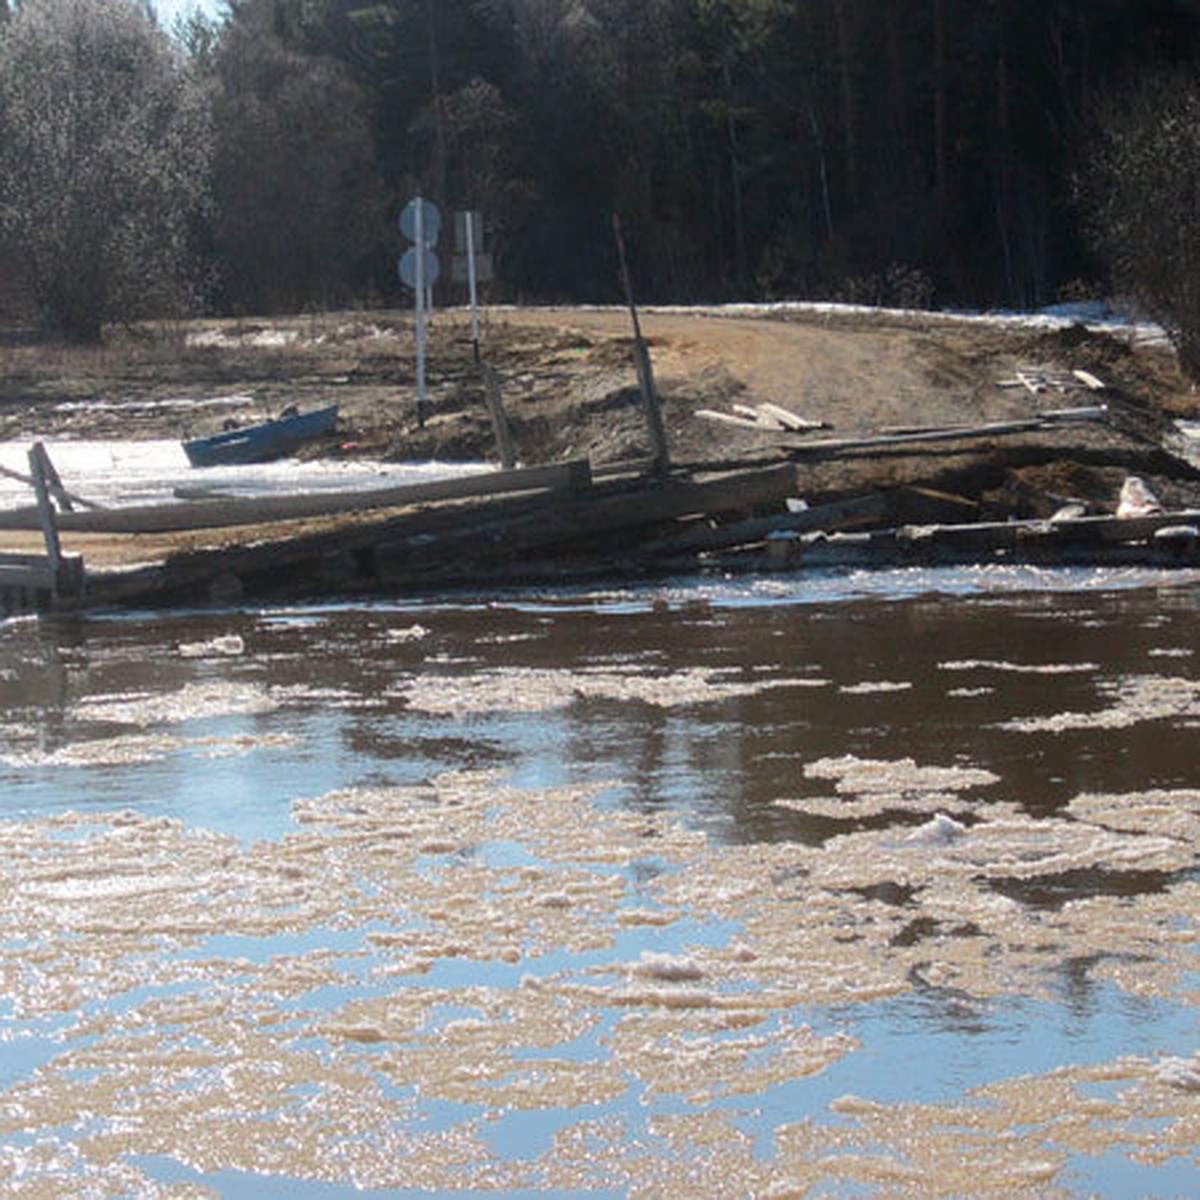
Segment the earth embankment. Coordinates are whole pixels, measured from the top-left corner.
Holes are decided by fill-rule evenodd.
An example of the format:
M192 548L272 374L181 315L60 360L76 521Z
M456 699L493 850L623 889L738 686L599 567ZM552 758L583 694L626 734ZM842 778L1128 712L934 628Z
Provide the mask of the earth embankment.
M1100 507L1113 502L1125 474L1141 473L1172 507L1197 503L1196 474L1161 448L1172 418L1200 410L1167 345L1129 327L1100 328L1079 323L970 320L937 315L794 307L774 309L650 309L641 313L673 464L745 464L799 456L812 495L822 498L905 482L972 494L992 511L1043 508L1065 495ZM101 348L64 348L11 340L0 348L0 437L184 437L275 414L287 407L340 403L340 432L310 452L345 457L477 459L495 456L495 442L485 400L485 367L494 373L521 462L533 464L586 455L599 465L635 459L649 450L638 390L630 315L621 308L486 309L474 344L468 313L437 312L428 329L426 417L417 421L413 321L405 312L364 312L265 320L200 321L114 331ZM1101 403L1107 419L1036 433L805 456L803 437L747 428L717 419L772 403L818 425L824 438L860 439L894 430L1017 422L1051 410ZM1074 372L1105 385L1089 392Z

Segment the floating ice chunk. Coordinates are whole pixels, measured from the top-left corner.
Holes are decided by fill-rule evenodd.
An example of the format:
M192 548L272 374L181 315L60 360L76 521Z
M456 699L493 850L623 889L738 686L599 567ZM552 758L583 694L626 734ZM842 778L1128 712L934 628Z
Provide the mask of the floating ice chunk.
M405 642L422 640L429 635L429 630L418 623L399 629L389 630L386 635L388 640L394 642Z
M877 693L902 691L911 689L914 685L910 682L886 681L866 681L856 684L844 685L839 688L840 692L847 695L863 695Z
M665 988L654 986L647 986L616 991L609 994L613 1004L625 1007L645 1007L669 1009L703 1009L719 1007L720 1003L717 993L697 988Z
M957 792L996 783L1000 778L984 768L919 766L911 757L893 761L862 759L850 754L837 759L823 758L804 766L805 777L833 779L838 793L867 794L903 794L934 791Z
M984 660L972 659L946 661L938 664L938 670L960 672L980 670L1048 675L1060 675L1074 673L1092 673L1100 670L1099 665L1093 662L1032 664L997 660Z
M630 968L630 973L635 976L669 982L694 982L704 977L704 971L693 959L654 952L643 952L640 960Z
M950 844L960 839L966 833L966 827L945 813L939 812L929 821L910 832L904 840L911 844L932 845L937 846Z
M1016 718L1000 723L998 728L1027 733L1044 732L1056 733L1081 729L1119 729L1150 721L1193 718L1200 716L1200 682L1193 679L1159 676L1125 677L1115 683L1102 683L1098 691L1114 698L1110 707L1090 712L1062 711L1044 716Z
M212 657L217 656L236 657L243 654L245 647L243 638L239 635L222 635L206 641L180 644L177 649L181 657L190 658Z
M1172 1057L1160 1061L1154 1074L1159 1082L1187 1091L1200 1092L1200 1068L1195 1059L1183 1059Z

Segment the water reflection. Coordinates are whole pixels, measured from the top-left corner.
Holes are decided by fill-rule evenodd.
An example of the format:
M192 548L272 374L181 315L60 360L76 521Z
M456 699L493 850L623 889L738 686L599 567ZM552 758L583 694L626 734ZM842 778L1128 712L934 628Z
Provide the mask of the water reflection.
M353 1168L378 1187L399 1187L386 1162L419 1160L439 1188L454 1174L430 1147L439 1138L470 1188L501 1160L514 1193L535 1179L599 1188L670 1177L701 1137L741 1191L785 1178L848 1137L861 1154L917 1155L900 1130L955 1124L905 1106L968 1104L971 1090L1029 1075L1038 1095L1085 1095L1103 1066L1153 1111L1169 1115L1176 1097L1155 1082L1154 1059L1192 1050L1200 798L1197 592L1189 582L1113 590L1111 577L1073 577L1073 591L980 590L978 577L963 573L817 583L678 581L660 589L9 624L0 628L0 828L7 840L0 970L13 1000L0 1014L0 1037L25 1050L0 1080L17 1109L74 1102L73 1072L135 1071L160 1028L174 1058L207 1046L204 1071L293 1079L281 1092L246 1084L240 1101L304 1130L365 1131ZM294 1148L269 1167L246 1146L239 1161L195 1167L180 1145L156 1159L142 1138L115 1156L155 1179L218 1181L246 1194L272 1173L329 1183L337 1167ZM91 1178L83 1134L59 1133L73 1148L75 1181ZM1041 1129L1005 1092L1007 1130ZM72 1015L48 1045L43 1004ZM14 923L37 911L45 924L20 940ZM40 1135L10 1115L11 1127L33 1147ZM788 1154L805 1121L815 1145ZM31 954L44 974L40 992L27 981ZM1061 1155L1049 1123L1038 1145ZM205 1093L201 1073L177 1090ZM1106 1133L1123 1146L1119 1112ZM68 857L77 842L97 863Z

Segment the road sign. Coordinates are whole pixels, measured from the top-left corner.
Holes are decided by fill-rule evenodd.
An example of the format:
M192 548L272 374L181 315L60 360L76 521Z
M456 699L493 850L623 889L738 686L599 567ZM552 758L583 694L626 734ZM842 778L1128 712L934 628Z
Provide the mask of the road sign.
M478 211L463 211L454 214L455 252L464 255L469 253L472 247L476 254L482 251L484 241L482 214Z
M482 283L489 282L495 278L494 260L491 253L475 253L474 260L475 268L474 277L477 282ZM456 283L465 283L470 281L470 260L466 254L455 254L451 260L451 280Z
M415 246L408 249L400 258L398 264L399 276L404 284L415 290L418 286L418 268L421 268L420 286L427 287L431 285L439 278L441 268L438 256L432 249L424 249L422 262L418 262L418 250Z
M409 202L400 214L399 225L402 234L415 244L399 260L398 267L401 280L414 291L415 300L417 409L418 423L424 426L425 402L425 319L426 297L432 295L432 285L440 275L440 263L432 248L437 244L441 223L440 213L436 205L418 196Z
M412 242L422 241L426 247L434 247L437 243L441 226L441 213L434 203L417 196L405 206L400 215L399 226L402 233ZM418 224L420 228L420 238L418 238Z

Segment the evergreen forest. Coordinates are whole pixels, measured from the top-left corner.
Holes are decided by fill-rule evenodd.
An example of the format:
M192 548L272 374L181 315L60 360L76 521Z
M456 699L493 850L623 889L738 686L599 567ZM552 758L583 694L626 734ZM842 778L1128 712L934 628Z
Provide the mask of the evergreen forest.
M19 275L65 331L88 335L100 322L150 309L262 312L399 301L397 212L412 195L429 197L446 213L478 209L496 270L492 298L520 302L610 301L620 297L612 218L620 216L640 300L682 302L790 298L908 305L1027 308L1113 290L1114 259L1096 228L1123 161L1104 154L1102 136L1151 79L1193 89L1200 48L1200 5L1194 0L230 0L217 19L195 16L164 30L141 0L0 0L0 269Z

